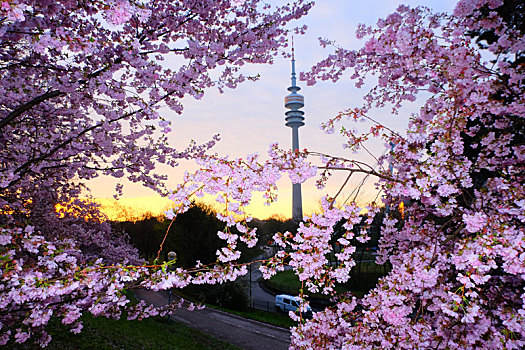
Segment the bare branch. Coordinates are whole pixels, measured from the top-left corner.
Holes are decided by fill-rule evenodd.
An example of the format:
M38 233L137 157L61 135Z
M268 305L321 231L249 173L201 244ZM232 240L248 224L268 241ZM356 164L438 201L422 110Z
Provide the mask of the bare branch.
M389 176L379 173L376 171L372 169L373 170L367 170L360 168L358 169L352 168L334 167L329 166L327 167L318 167L318 169L335 170L350 171L348 172L355 173L362 173L371 175L390 181L396 182L400 182L399 180Z
M352 172L350 173L349 173L343 184L341 186L338 191L333 198L333 203L334 201L334 204L336 199L348 182L353 174Z

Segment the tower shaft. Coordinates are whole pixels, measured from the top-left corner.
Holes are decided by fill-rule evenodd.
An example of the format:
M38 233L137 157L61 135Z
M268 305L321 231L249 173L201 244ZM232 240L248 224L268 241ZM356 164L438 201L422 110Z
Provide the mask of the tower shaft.
M299 151L299 132L298 127L292 127L292 150L295 152Z
M302 209L302 195L301 184L299 183L297 184L292 184L292 218L294 222L300 222L303 216ZM298 127L292 127L292 151L299 151L299 136Z

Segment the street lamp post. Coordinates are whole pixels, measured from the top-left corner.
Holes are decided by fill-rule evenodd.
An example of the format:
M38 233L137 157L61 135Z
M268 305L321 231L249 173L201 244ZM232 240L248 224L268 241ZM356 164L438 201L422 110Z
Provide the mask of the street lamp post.
M168 261L170 262L176 260L176 254L174 251L170 251L168 254ZM169 288L168 293L168 307L171 303L171 288ZM168 323L170 322L170 318L171 314L172 313L168 312ZM169 272L169 270L171 267L172 266L168 266L167 272Z
M249 293L250 307L253 307L252 298L252 270L253 266L254 265L250 264L249 275Z

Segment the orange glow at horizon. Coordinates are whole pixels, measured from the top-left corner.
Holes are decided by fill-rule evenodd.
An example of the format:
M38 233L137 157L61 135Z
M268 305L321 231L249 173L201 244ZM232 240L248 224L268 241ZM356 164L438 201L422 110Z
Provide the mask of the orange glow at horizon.
M399 210L401 214L401 216L404 220L404 211L405 207L404 209L405 206L403 201L402 200L399 204Z
M95 202L100 204L102 212L111 220L119 221L136 220L146 215L150 215L155 216L164 215L164 212L173 206L173 201L159 196L145 196L143 197L134 197L122 198L118 200L111 198L95 198ZM292 215L289 215L290 205L285 203L292 201L288 198L282 198L269 206L265 205L263 200L254 199L252 204L246 208L246 212L255 218L263 220L276 215L289 219ZM197 201L209 205L215 210L219 212L223 210L223 204L215 202L212 197L204 200L198 198ZM315 205L311 208L307 207L308 212L313 212Z
M147 191L137 185L126 185L124 196L117 200L112 197L105 197L112 192L113 180L105 178L93 183L93 188L97 190L92 192L95 202L99 204L103 212L110 220L121 221L135 221L147 215L156 216L164 215L165 211L173 207L173 201L151 191ZM315 184L315 179L310 179L304 182L302 187L303 201L303 212L305 216L321 212L321 198L326 195L332 195L339 193L337 205L344 205L354 201L363 207L372 202L380 203L381 199L378 194L378 188L370 181L363 184L364 177L356 177L341 191L340 187L346 174L334 174L324 188L318 189ZM245 210L247 214L255 218L262 220L277 216L286 219L290 219L292 211L292 195L290 179L283 177L278 182L278 197L271 205L266 205L266 200L261 192L254 192L250 205ZM209 206L214 210L223 213L225 204L216 202L216 195L206 195L202 198L194 197L190 199ZM183 170L193 171L195 164L184 165ZM361 189L356 192L356 188Z
M135 221L147 215L156 216L163 216L165 211L173 207L173 202L165 197L157 196L142 196L140 197L126 197L116 200L113 198L95 198L94 201L100 205L102 211L110 220L119 221ZM267 206L265 200L260 196L255 195L250 205L245 208L247 214L255 218L262 220L274 217L280 217L284 219L291 219L291 205L292 201L290 195L285 194L279 197L276 201ZM321 212L320 197L313 200L307 201L303 201L303 211L305 216ZM216 211L221 213L224 209L224 204L216 202L214 196L206 196L203 198L193 198L198 202L212 207ZM369 203L361 203L363 206Z

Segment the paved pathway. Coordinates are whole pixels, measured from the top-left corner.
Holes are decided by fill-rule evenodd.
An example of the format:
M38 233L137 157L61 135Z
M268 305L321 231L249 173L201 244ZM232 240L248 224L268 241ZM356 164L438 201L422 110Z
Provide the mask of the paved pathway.
M229 343L248 350L273 350L288 349L290 342L290 333L288 329L273 326L209 308L201 310L189 311L185 309L179 309L172 314L171 318ZM156 306L162 306L167 304L168 300L166 293L159 293L143 289L135 291L136 297Z
M250 283L251 295L251 301L252 307L263 310L272 312L276 312L274 305L275 297L274 295L267 292L261 288L258 282L259 278L261 278L262 274L259 270L261 263L259 262L247 267L252 269L251 277L251 281L247 281L250 279L250 273L240 278L245 278L247 283ZM262 257L258 257L259 260Z

